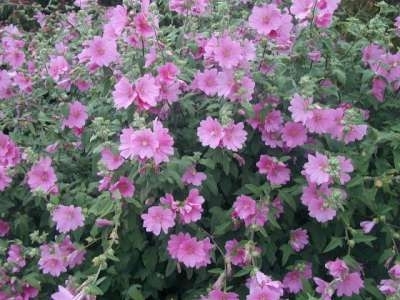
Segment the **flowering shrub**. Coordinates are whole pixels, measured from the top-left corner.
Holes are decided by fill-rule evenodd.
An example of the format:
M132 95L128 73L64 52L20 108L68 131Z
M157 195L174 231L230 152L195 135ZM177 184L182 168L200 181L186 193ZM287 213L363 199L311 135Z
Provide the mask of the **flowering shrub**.
M93 0L76 0L66 13L37 11L33 17L40 29L29 33L9 23L0 29L0 107L1 111L0 156L0 299L249 299L330 299L348 297L355 299L400 298L399 228L400 128L398 122L400 79L400 8L380 1L372 18L348 14L339 0L247 1L172 0L166 1L132 1L110 8L99 7Z

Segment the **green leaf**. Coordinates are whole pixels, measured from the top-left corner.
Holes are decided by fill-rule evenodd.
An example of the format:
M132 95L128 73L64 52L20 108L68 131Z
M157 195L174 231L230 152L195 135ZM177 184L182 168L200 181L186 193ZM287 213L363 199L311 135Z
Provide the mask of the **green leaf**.
M328 244L323 251L323 253L326 253L338 247L342 247L343 245L343 237L332 237L331 241Z

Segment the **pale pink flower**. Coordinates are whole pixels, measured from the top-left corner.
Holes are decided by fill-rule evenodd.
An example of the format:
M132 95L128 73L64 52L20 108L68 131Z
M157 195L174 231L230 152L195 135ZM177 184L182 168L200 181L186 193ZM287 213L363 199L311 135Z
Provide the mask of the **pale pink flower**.
M398 282L391 279L383 279L385 280L381 280L379 285L378 288L384 295L389 296L393 296L396 292L398 289Z
M135 186L129 178L122 176L121 176L117 182L110 186L109 190L114 198L118 198L120 196L127 198L131 198L134 194L135 190Z
M193 0L195 1L189 0L169 0L169 8L170 10L185 16L190 15L195 15L197 16L205 14L210 3L210 1L208 0Z
M295 293L295 294L303 290L303 281L304 281L311 278L312 277L312 273L311 264L302 265L300 269L296 269L286 274L282 281L284 288L288 290L291 293Z
M217 70L213 68L214 69L207 69L203 71L205 72L197 72L195 76L194 82L196 83L196 87L203 92L208 96L213 96L217 94L219 88L218 77L218 72Z
M9 136L1 132L0 133L0 166L7 168L14 167L20 162L21 158L21 154L19 149L13 141Z
M173 149L174 141L170 134L168 129L164 127L160 121L154 119L153 124L153 132L154 138L157 142L154 151L154 161L157 165L163 162L169 162L169 157L173 155L174 151Z
M161 232L161 230L166 234L170 228L172 228L175 224L175 215L172 210L168 208L164 208L161 206L151 206L146 214L142 214L141 217L143 220L143 225L147 232L151 232L156 235L159 235Z
M264 35L269 35L272 31L276 31L281 25L281 12L275 4L268 4L261 6L254 6L252 10L251 14L249 18L249 23L250 27L256 30L259 34Z
M116 40L104 37L96 36L94 38L86 43L87 47L83 50L79 56L80 61L84 61L89 60L90 63L99 66L109 66L113 62L115 62L119 57L119 53L118 55Z
M246 298L246 300L256 300L263 299L274 300L278 300L282 297L284 292L282 283L279 281L274 281L271 277L266 275L260 271L256 271L254 275L248 280L246 285L249 289L249 294Z
M202 205L205 201L205 200L200 194L198 189L191 189L188 196L187 197L184 201L182 205L178 210L180 218L184 224L187 224L191 222L195 222L201 219L201 215L203 211Z
M124 160L119 154L114 154L111 150L110 148L104 148L101 152L101 161L102 163L107 169L108 170L112 171L117 169L123 164Z
M135 90L137 95L137 99L139 107L146 109L156 106L158 101L158 98L160 94L160 87L157 83L155 78L149 74L146 74L135 81Z
M232 122L230 123L224 127L224 131L222 141L222 145L226 148L233 151L237 151L241 149L246 141L247 133L244 129L244 123L240 122L236 124Z
M195 238L191 237L188 233L179 233L178 235L172 234L169 240L167 249L172 258L176 259L180 262L182 262L185 266L199 268L208 265L210 262L210 253L212 246L208 238L199 241Z
M328 133L333 126L335 126L335 120L334 118L335 114L333 109L324 109L316 108L311 111L311 116L305 123L305 125L310 132L312 133L316 133L321 134Z
M310 154L308 156L308 161L304 166L304 172L310 182L312 182L318 184L328 183L330 181L330 177L329 170L330 170L328 157L324 155L317 152L314 156Z
M282 138L284 141L287 147L292 148L299 146L301 146L305 144L307 140L307 134L306 130L302 124L301 123L291 122L287 122L282 129Z
M300 251L309 243L309 239L308 235L307 230L300 228L298 228L298 229L290 231L290 240L289 242L292 248L295 252L299 252Z
M335 290L334 289L329 283L317 277L314 277L313 279L317 286L316 288L316 292L320 294L321 294L322 300L331 300Z
M395 279L400 279L400 264L396 263L392 268L390 268L388 272L391 277Z
M290 12L295 15L296 19L303 20L309 17L312 11L313 5L314 7L315 0L293 0L290 8Z
M26 260L24 259L21 246L17 244L11 244L7 252L7 263L11 264L13 273L18 272L26 265Z
M82 207L76 207L72 205L67 206L63 205L58 205L52 213L52 220L56 223L56 227L59 232L64 233L75 230L80 227L84 226L84 217L82 213Z
M78 101L74 101L74 102L69 104L69 114L67 118L63 121L63 126L65 126L72 129L73 128L83 128L85 124L88 117L87 110L86 106L82 104L82 103Z
M38 263L40 268L44 274L49 274L55 277L59 277L61 273L67 272L67 267L65 261L65 259L58 248L59 247L52 247L47 244L40 246L40 250L41 256Z
M179 74L180 74L180 70L179 69L174 63L169 62L159 67L158 68L158 74L157 78L161 81L170 84L174 82Z
M121 144L119 148L121 156L126 159L130 158L131 159L138 157L141 159L148 159L153 157L155 152L158 147L158 142L153 133L150 129L142 129L135 131L131 128L122 129L122 133L120 139Z
M371 92L374 97L380 102L383 102L385 98L385 90L387 85L386 81L378 77L375 77L372 82L372 90Z
M359 294L360 290L360 289L364 287L364 285L363 281L359 272L352 272L354 273L350 273L341 280L336 286L336 292L337 296L351 296L354 294Z
M290 105L288 109L290 111L292 115L292 119L296 122L300 122L304 124L312 117L312 111L310 107L312 103L312 98L304 98L301 96L297 94L295 94L290 102Z
M75 297L70 291L63 287L62 286L58 286L58 292L52 294L51 297L52 300L74 300ZM83 1L81 0L75 0L78 1Z
M354 169L352 164L351 160L346 158L343 156L337 156L336 158L338 161L338 166L339 170L333 170L334 172L338 172L338 178L340 183L343 184L347 183L352 178L347 174L353 172Z
M374 221L362 221L361 223L360 221L360 225L364 233L367 234L371 231L376 224L376 222Z
M156 35L156 30L158 26L158 21L155 15L151 15L147 12L142 12L135 15L134 19L134 23L136 31L141 37L146 38L152 37ZM150 21L150 18L152 18L152 21Z
M350 125L348 131L344 133L344 139L345 144L359 140L362 140L365 135L367 134L368 127L369 126L365 124L361 124L359 125Z
M238 196L233 204L233 208L234 216L239 218L243 220L245 220L255 215L256 213L257 208L257 204L255 200L248 196L242 195Z
M331 191L325 183L319 187L316 186L316 184L311 184L308 186L303 188L303 192L301 198L301 202L307 206L310 216L314 218L319 222L324 223L328 221L333 219L336 215L336 210L329 207L325 201L325 198L331 197Z
M50 157L45 157L40 159L37 163L32 166L30 170L27 174L28 179L27 182L32 192L38 190L40 190L46 193L50 192L55 186L57 179L55 172L51 165L52 162Z
M267 178L272 184L277 185L285 184L290 181L290 170L284 163L279 161L274 157L266 155L261 155L259 160L256 165L257 165L260 174L265 174Z
M240 43L231 39L230 37L226 36L218 39L218 46L214 50L214 58L222 68L230 69L236 67L242 59L242 49Z
M56 81L58 81L61 75L63 75L69 71L69 65L64 56L58 56L51 58L49 63L48 70L49 75Z
M231 240L228 240L225 244L226 256L232 264L241 267L248 265L251 261L251 257L245 247L245 246L239 244L239 242L235 239Z
M126 77L121 77L120 79L115 86L112 94L114 102L114 106L118 109L124 108L125 109L129 107L134 101L137 95L132 85L128 80Z
M181 179L183 183L187 184L191 184L195 186L200 186L202 183L207 177L205 173L201 172L197 172L194 165L193 165L189 167L188 167L183 175Z
M198 135L200 141L203 146L208 146L213 149L214 149L220 145L224 136L224 131L222 125L215 119L208 116L206 119L201 121L200 125L197 129L197 137Z
M263 129L268 132L276 132L281 130L282 128L283 119L282 116L281 112L278 110L272 110L266 114L263 126Z

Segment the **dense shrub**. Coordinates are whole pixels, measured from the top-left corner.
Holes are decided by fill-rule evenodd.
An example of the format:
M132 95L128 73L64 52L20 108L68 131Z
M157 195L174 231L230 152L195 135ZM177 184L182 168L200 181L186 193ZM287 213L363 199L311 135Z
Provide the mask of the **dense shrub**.
M0 192L0 299L281 299L329 299L334 298L379 299L400 297L399 231L400 127L398 122L400 78L400 10L398 5L369 2L360 10L348 3L342 7L338 0L250 1L126 1L123 6L104 8L89 0L78 0L64 12L38 7L32 18L39 30L29 31L10 24L1 27L0 70Z

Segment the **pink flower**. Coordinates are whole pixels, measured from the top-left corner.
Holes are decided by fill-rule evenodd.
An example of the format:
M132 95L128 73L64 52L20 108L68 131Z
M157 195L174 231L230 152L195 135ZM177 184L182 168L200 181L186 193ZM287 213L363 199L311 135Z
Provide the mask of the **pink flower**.
M141 217L144 220L143 225L146 229L147 232L151 232L156 235L160 234L161 230L166 234L170 228L172 228L175 224L175 215L172 210L168 208L164 208L161 206L151 206L146 214L142 214Z
M11 244L7 252L7 263L11 264L13 273L18 272L26 265L26 260L24 259L21 246L17 244Z
M238 266L242 267L247 265L251 262L251 258L250 253L246 250L245 246L239 244L239 242L235 239L231 240L228 240L225 244L226 256L232 264Z
M183 223L187 224L191 222L195 222L201 219L201 215L203 211L202 205L205 201L205 199L199 194L199 190L197 189L191 189L188 196L187 197L178 211L180 217L183 222Z
M116 40L104 37L95 36L93 39L87 42L87 48L84 49L79 56L81 62L82 61L89 60L91 64L94 64L98 66L109 66L113 62L114 62L118 59L119 55L117 51L117 47Z
M224 136L224 130L221 124L216 119L209 117L205 118L207 119L201 121L199 126L197 130L197 136L199 137L200 141L203 146L208 146L214 149L220 145Z
M169 0L169 8L170 10L178 13L185 16L190 15L197 15L195 16L203 15L207 10L208 6L210 2L209 0L196 0L192 1L182 0Z
M76 207L72 205L68 206L58 205L52 213L52 220L56 223L56 227L59 232L64 233L75 230L80 227L84 226L84 218L81 207Z
M330 275L336 278L343 278L347 276L349 271L349 269L345 262L342 260L338 258L334 261L330 261L325 264L325 266L328 270Z
M162 123L158 120L154 120L153 122L153 126L154 138L157 142L156 144L157 144L154 151L154 160L157 165L163 162L167 162L169 161L169 157L174 153L173 147L174 141L170 134L168 129L163 127Z
M338 177L340 183L343 184L347 183L352 178L347 174L353 172L354 169L351 160L346 158L343 156L337 156L336 158L338 161L338 169L340 170L335 169L335 164L331 162L331 167L333 170L335 176Z
M386 81L378 77L375 77L372 82L372 94L379 102L383 102L385 97L385 90L387 85Z
M64 56L57 56L50 59L48 70L49 75L56 81L58 81L61 75L63 75L69 71L69 65Z
M122 129L122 133L120 139L121 144L119 148L121 156L126 159L130 158L131 159L138 157L141 159L147 159L153 157L158 146L158 142L153 133L150 129L143 129L135 131L131 128Z
M324 155L317 152L315 156L314 156L310 154L308 156L308 161L304 166L304 172L310 182L312 182L318 184L328 183L330 181L330 177L329 170L330 170L328 157Z
M268 132L276 132L281 130L282 128L282 124L283 120L281 112L278 110L273 110L269 112L268 113L265 118L264 122L263 129Z
M137 95L137 99L139 107L146 109L153 107L157 105L158 98L160 94L160 86L156 83L156 79L149 74L146 74L135 81L135 90Z
M381 279L380 284L378 287L381 292L385 295L387 296L391 296L395 294L398 288L398 284L396 281L389 279L385 279L387 280L382 280Z
M311 111L311 116L305 123L305 125L310 132L313 133L323 134L329 132L331 128L335 126L335 120L334 118L335 114L333 109L324 109L316 108Z
M193 166L188 167L183 175L181 179L183 183L187 184L191 184L195 186L200 186L202 183L207 177L205 173L196 171L195 166L191 165Z
M48 193L55 188L55 186L57 179L56 175L53 168L51 166L51 158L45 157L40 159L37 163L32 166L30 170L27 174L28 178L27 182L32 192L38 190Z
M214 50L214 57L221 67L229 69L236 67L242 59L242 49L240 43L231 39L230 37L226 36L218 39L218 46Z
M266 275L260 271L256 271L254 275L248 280L247 285L249 289L249 294L246 298L246 300L256 300L263 299L274 300L278 300L282 297L284 292L282 283L279 281L273 281L272 278Z
M313 277L314 281L317 285L316 292L322 295L322 300L331 300L332 297L334 293L334 288L327 282L317 277Z
M158 21L156 17L157 16L151 15L147 12L142 12L137 14L134 18L134 22L136 31L139 35L145 38L148 38L156 35L156 30L158 26ZM151 21L154 23L151 23L150 18L154 19Z
M254 6L252 10L251 14L249 18L249 23L250 27L256 30L259 34L264 35L269 35L272 31L276 31L281 25L281 12L275 4L268 4L261 6Z
M214 69L207 69L203 71L205 72L198 72L195 76L194 82L196 83L196 87L203 92L208 96L213 96L217 94L219 88L218 77L218 72L217 70L213 68Z
M296 18L300 20L304 20L304 19L308 18L312 11L313 5L314 7L315 0L293 0L290 8L290 12L295 15Z
M332 192L325 183L317 188L316 184L311 184L308 186L303 188L303 193L301 197L301 202L307 206L310 216L314 218L318 221L323 223L333 219L336 215L336 210L332 208L326 203L325 199L327 199L331 196Z
M72 129L75 128L83 128L88 117L86 105L85 107L81 102L77 101L73 101L75 102L69 104L69 113L68 118L64 120L63 125L67 127Z
M107 169L108 170L112 171L117 169L123 164L124 160L119 154L115 154L108 148L104 148L101 152L101 161L103 164Z
M271 184L277 185L284 184L290 181L290 171L285 164L279 161L275 158L267 155L261 155L259 160L256 165L257 165L260 174L266 174L267 179L271 182Z
M75 297L70 291L65 288L61 286L58 286L58 292L52 294L51 297L52 300L73 300ZM75 0L78 1L83 1L81 0Z
M180 70L178 68L174 63L169 62L163 65L158 68L158 74L157 78L161 81L166 83L169 84L173 83L178 75L180 74Z
M235 124L232 122L230 123L224 127L224 132L222 140L222 145L228 149L233 151L237 151L241 149L243 147L245 140L246 142L247 133L244 129L244 125L242 122Z
M300 228L299 228L295 230L291 230L290 235L290 242L289 242L292 248L295 252L299 252L300 251L309 243L309 239L308 235L307 230Z
M287 273L283 279L282 283L283 283L284 288L288 290L291 293L295 293L295 294L303 290L303 281L307 279L310 279L312 275L311 265L309 264L305 264L307 265L301 266L301 269L296 269L293 271Z
M210 253L212 246L208 238L199 241L195 238L186 233L180 233L176 235L175 234L171 235L169 240L167 249L172 258L176 259L180 262L182 262L185 266L199 268L208 265L210 262Z
M49 274L55 277L57 277L62 273L66 272L67 270L64 259L64 257L59 254L59 250L55 253L50 253L49 247L47 245L44 245L40 246L41 253L41 257L39 260L39 267L42 271L45 274Z
M121 176L117 182L112 185L109 189L112 194L113 198L119 198L119 196L125 197L126 198L130 198L133 196L135 191L135 187L130 179L126 177L122 176Z
M10 227L9 223L1 219L0 220L0 237L4 237L9 233Z
M257 204L255 200L248 196L242 195L237 197L233 205L233 211L235 215L236 216L243 220L245 220L255 215L256 213L257 208Z
M338 283L336 287L336 292L337 296L350 296L354 294L359 294L360 290L360 289L364 287L364 285L363 281L359 272L354 272L349 274L339 282Z
M96 218L95 225L100 228L111 226L113 225L113 221L107 219L99 218L97 220Z
M19 163L21 159L21 155L20 151L16 145L10 138L9 136L0 132L0 166L4 167L5 168L14 167Z
M389 269L389 272L388 272L391 277L395 279L400 279L400 264L396 263L393 267Z
M307 135L306 130L302 124L300 123L291 122L287 122L283 128L282 131L282 138L285 142L287 147L292 148L296 147L297 146L301 146L305 144L307 140Z
M114 106L118 109L124 108L125 109L129 107L133 102L137 95L133 87L126 77L120 77L122 78L118 81L112 94L114 102Z

